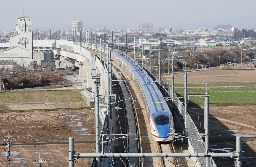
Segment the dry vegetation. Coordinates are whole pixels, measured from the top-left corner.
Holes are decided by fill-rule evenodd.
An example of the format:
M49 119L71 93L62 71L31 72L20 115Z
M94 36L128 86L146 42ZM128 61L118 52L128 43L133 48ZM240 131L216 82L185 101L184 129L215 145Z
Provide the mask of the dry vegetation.
M94 110L73 110L64 111L40 112L9 113L5 113L0 115L0 124L1 128L0 135L0 142L9 135L16 140L12 143L31 143L58 142L67 142L69 137L75 137L75 141L94 141ZM68 144L49 144L47 145L34 145L12 146L11 149L13 151L19 152L18 156L11 155L11 166L19 166L22 164L25 166L33 166L33 162L34 160L38 161L38 156L41 152L41 157L48 161L48 166L66 166L68 162ZM80 144L76 144L75 147L76 151L83 152L94 152L95 147L94 143L84 143ZM91 163L91 159L80 159L76 162L78 166L87 166ZM0 166L5 166L5 156L0 154ZM24 158L24 161L21 161L21 163L14 163L18 158ZM0 148L2 151L5 146L2 146ZM85 135L81 134L85 133Z
M205 81L207 81L209 83L256 83L256 71L254 70L203 70L199 71L196 71L188 72L188 76L187 74L188 80L188 84L200 84ZM184 82L184 76L185 75L176 73L174 77L175 79L175 84L183 84ZM170 83L171 83L171 75L163 75L162 77L165 82Z
M66 75L71 75L77 73L77 71L63 70L57 71L52 70L49 66L45 69L40 70L38 69L24 68L20 66L16 65L13 68L9 69L10 68L2 69L0 71L1 77L4 84L8 83L8 89L11 89L11 87L19 86L20 87L27 85L41 84L45 85L56 84L60 82L66 80L61 76Z

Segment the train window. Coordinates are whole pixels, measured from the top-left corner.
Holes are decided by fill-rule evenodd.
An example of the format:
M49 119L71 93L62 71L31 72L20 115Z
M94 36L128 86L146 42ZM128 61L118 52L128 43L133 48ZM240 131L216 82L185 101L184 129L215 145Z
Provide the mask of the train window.
M167 115L161 114L160 114L156 116L155 117L154 119L156 124L159 125L164 125L169 123L169 119Z

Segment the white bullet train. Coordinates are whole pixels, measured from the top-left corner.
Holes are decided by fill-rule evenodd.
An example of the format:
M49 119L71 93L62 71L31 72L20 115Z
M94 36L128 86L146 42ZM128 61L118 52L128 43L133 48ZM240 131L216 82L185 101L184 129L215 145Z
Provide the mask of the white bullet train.
M132 77L136 77L137 79L137 83L143 99L144 99L148 117L150 123L151 133L155 141L160 142L165 142L173 140L175 131L174 129L174 125L172 113L171 113L169 108L160 91L157 86L152 79L143 68L141 68L139 64L135 62L131 58L117 50L114 50L114 54L115 60L122 64L122 68L125 68L126 72Z

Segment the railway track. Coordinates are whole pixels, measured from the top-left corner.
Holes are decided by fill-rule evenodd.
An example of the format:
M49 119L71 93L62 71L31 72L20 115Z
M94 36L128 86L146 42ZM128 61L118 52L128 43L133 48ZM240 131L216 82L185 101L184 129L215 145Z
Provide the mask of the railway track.
M159 150L160 153L173 153L174 151L173 152L174 148L173 150L174 146L173 148L173 142L170 142L166 143L157 143ZM174 157L165 157L161 158L161 165L159 166L166 167L176 167L176 161Z

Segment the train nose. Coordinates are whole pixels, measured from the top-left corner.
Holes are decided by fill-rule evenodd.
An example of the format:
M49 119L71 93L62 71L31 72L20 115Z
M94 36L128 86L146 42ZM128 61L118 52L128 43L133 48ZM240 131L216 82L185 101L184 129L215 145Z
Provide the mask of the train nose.
M159 138L168 138L169 130L169 124L164 124L166 125L157 125L158 132L159 134Z

